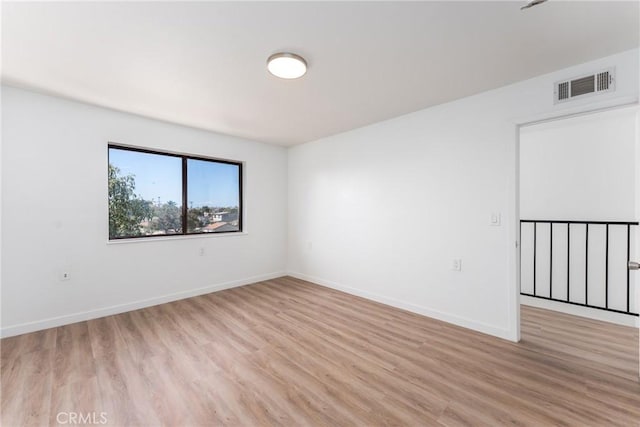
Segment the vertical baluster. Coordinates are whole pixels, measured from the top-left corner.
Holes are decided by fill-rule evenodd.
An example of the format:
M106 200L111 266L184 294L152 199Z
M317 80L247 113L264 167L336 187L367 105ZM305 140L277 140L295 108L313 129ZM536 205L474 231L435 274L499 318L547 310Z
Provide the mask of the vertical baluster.
M553 297L552 285L553 281L553 223L551 222L549 223L550 229L550 254L549 275L549 281L550 279L549 286L550 287L549 294L549 298L552 299Z
M588 305L588 245L589 225L590 224L586 223L585 242L585 305Z
M630 313L630 273L628 267L628 266L630 259L630 226L631 225L627 224L627 264L626 262L627 269L626 273L627 273L626 281L627 286L626 293L626 311Z
M569 302L570 300L570 224L571 223L567 222L567 292L566 301Z
M533 295L536 296L536 268L537 246L537 222L534 222L534 232L533 253L534 256L533 261Z
M609 278L609 224L606 224L606 236L605 259L605 308L608 308L608 300L609 292L608 288Z

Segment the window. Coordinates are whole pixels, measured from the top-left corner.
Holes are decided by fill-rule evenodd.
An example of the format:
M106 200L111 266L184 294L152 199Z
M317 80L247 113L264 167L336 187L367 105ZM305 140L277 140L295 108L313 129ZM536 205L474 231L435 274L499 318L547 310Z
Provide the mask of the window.
M242 232L242 163L218 160L125 147L114 145L108 145L108 156L109 240L115 239L192 234Z

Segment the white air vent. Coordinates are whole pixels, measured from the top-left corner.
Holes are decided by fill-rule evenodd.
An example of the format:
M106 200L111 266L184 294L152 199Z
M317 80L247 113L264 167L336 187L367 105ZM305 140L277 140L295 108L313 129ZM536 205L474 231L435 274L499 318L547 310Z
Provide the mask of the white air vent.
M612 68L595 73L557 82L554 84L554 102L559 103L569 101L579 97L613 91L615 90L615 70Z

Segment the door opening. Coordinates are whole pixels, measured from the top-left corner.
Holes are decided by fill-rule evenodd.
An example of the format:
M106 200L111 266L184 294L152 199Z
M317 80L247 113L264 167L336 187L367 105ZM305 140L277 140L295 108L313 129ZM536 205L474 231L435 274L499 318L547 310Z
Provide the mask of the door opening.
M628 261L640 261L638 215L640 203L639 154L638 142L639 110L636 105L519 126L518 160L519 164L519 269L520 315L523 339L541 339L530 336L532 323L541 322L545 315L553 322L568 322L566 327L570 329L580 323L582 331L595 321L606 322L607 328L638 328L640 307L640 274L628 271ZM631 365L637 374L640 362ZM624 356L612 353L612 359ZM636 337L633 346L640 347Z

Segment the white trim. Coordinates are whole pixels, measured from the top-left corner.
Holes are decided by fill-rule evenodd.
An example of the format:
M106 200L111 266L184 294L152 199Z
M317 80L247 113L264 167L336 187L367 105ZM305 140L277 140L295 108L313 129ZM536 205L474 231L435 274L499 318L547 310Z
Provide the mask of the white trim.
M184 240L208 238L213 237L221 237L244 236L248 235L248 233L243 231L244 232L231 232L217 233L213 232L209 233L201 233L185 235L180 234L161 236L149 236L133 238L128 238L108 240L106 245L115 245L147 242L145 243L160 241Z
M507 245L510 246L508 252L508 267L509 273L507 277L507 283L515 283L516 287L511 287L509 291L508 307L509 319L509 327L514 341L519 342L521 338L520 294L521 258L520 253L521 249L520 234L520 126L515 126L514 132L515 142L513 172L514 179L510 182L509 195L511 208L508 212L509 219L506 223L512 225L507 228Z
M267 274L254 276L248 278L230 281L191 290L183 291L129 303L106 307L93 310L56 317L0 328L0 337L3 338L37 331L79 322L122 313L192 297L205 294L273 279L284 276L285 272L275 272Z
M565 119L576 116L587 115L593 113L638 105L640 101L639 96L621 96L609 100L585 104L581 104L561 109L557 109L527 116L513 117L509 120L514 124L522 127L535 125L541 123Z
M391 298L361 290L330 281L300 273L288 271L287 274L292 277L311 282L318 285L330 288L367 299L387 305L446 322L483 333L507 340L517 342L517 340L512 330L504 329L487 324L479 322L466 318L445 313L440 311Z
M616 111L626 111L628 110L633 111L637 109L640 104L638 99L633 98L629 98L630 101L619 104L608 105L572 112L571 113L567 112L563 115L558 116L556 115L540 119L519 123L519 128L524 128L532 126L536 126L542 124L551 123L568 119L586 116L594 114Z

